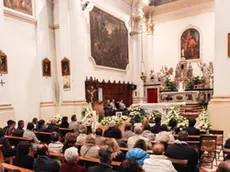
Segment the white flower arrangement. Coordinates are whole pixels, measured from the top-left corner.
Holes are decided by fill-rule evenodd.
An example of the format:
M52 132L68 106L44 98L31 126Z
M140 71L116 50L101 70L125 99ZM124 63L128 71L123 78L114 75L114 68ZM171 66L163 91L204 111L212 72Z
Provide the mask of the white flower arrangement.
M93 109L91 103L90 103L83 109L82 114L82 121L81 119L82 123L83 123L87 125L91 125L93 118Z
M153 112L147 113L145 115L146 117L150 123L155 123L155 118L158 116L163 116L163 115L160 111L156 110L151 111Z
M170 108L167 113L165 113L162 117L162 124L168 125L170 120L173 119L175 119L177 122L177 126L188 126L188 119L187 119L181 115L180 114L180 107L178 106L174 106Z
M202 109L201 113L199 113L201 114L197 117L196 122L197 120L196 127L202 130L208 130L211 126L209 119L209 115L207 110L206 109Z
M129 114L129 118L133 119L137 122L141 122L143 119L145 115L145 111L142 109L138 107L130 107L128 108Z
M127 120L130 118L126 116L121 116L120 118L116 116L108 116L110 117L105 117L101 120L100 124L104 126L108 126L110 122L114 121L118 126L122 124L122 122Z

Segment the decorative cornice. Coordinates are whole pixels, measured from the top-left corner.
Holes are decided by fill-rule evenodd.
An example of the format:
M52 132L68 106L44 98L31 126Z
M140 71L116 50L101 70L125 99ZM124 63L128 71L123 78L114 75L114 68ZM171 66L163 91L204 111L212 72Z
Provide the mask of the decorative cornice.
M213 12L214 10L214 0L201 0L203 1L197 0L179 0L181 1L177 1L170 3L158 6L153 6L146 8L144 8L145 13L148 13L151 9L152 11L153 19L154 23L160 23L172 20L174 20L191 16L198 15L209 12Z
M37 20L33 17L31 15L31 17L26 15L15 12L11 10L5 8L4 11L4 15L12 18L16 19L32 24L36 25L37 24Z

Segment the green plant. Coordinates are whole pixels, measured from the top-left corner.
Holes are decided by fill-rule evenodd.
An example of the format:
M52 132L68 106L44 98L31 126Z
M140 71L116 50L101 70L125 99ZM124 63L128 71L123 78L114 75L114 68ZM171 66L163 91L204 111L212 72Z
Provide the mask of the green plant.
M169 90L176 90L176 86L175 82L172 82L170 78L166 78L165 85Z
M194 85L197 85L202 83L202 81L199 76L195 76L197 77L194 77L187 83L186 88L189 89L193 89Z

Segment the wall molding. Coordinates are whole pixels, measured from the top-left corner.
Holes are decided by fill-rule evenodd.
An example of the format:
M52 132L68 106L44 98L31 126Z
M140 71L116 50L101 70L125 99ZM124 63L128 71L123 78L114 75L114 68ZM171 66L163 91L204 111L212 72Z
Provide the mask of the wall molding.
M65 100L67 101L62 101L61 106L80 106L87 105L87 104L86 100L67 100L69 101Z
M14 108L13 109L12 104L0 104L0 110L13 110Z
M37 25L37 21L33 16L29 16L21 14L5 8L4 11L4 15L8 17L16 19L32 24Z
M56 106L54 102L40 102L40 107L55 107Z
M218 96L213 96L213 97L210 102L210 104L230 104L230 95L220 95Z

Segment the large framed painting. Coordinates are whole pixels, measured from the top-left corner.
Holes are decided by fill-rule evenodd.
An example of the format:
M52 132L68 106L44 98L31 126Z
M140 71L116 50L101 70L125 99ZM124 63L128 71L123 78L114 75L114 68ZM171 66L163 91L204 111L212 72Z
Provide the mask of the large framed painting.
M33 0L3 0L4 4L4 7L20 12L25 14L30 15L32 16L33 14Z
M8 74L8 63L7 56L4 52L0 50L0 74Z
M112 68L123 70L125 70L129 62L128 43L128 31L125 25L124 21L121 20L96 7L94 7L92 11L90 13L90 28L91 50L91 55L95 62L97 66L107 67Z
M51 77L51 62L48 58L44 58L46 59L43 59L42 64L42 72L44 77Z
M198 30L193 28L188 28L190 29L185 30L182 35L181 38L181 59L183 59L191 61L199 61L200 59L200 34Z

